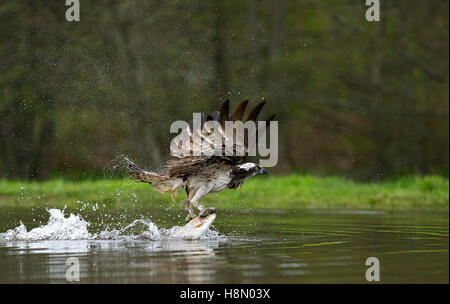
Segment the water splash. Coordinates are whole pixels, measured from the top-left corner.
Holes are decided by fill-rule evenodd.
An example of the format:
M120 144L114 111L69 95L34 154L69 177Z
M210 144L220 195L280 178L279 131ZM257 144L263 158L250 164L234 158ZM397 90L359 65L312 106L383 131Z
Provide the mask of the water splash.
M168 229L159 227L149 220L145 219L138 219L123 228L110 230L106 229L98 233L91 233L88 229L90 223L86 221L79 215L75 215L72 213L67 217L65 217L65 209L48 209L50 216L47 224L40 226L29 231L21 221L19 226L4 233L0 233L0 241L26 241L49 240L157 240L172 239L174 234L184 228L181 226L175 226ZM221 238L218 232L214 230L208 229L199 239L208 239L212 240Z
M0 239L9 240L25 240L29 241L40 240L69 240L88 239L92 237L88 230L89 223L85 221L78 215L71 214L66 218L64 215L64 210L54 209L47 210L50 215L50 217L47 224L28 231L25 225L21 221L19 226L13 229L8 230L6 233L0 234Z

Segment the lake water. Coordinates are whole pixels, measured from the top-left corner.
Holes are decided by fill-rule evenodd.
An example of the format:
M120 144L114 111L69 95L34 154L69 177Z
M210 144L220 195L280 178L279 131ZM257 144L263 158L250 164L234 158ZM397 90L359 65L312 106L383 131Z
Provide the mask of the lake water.
M219 209L213 228L199 240L188 241L161 237L166 228L183 224L184 212L180 210L144 209L130 211L120 210L56 210L34 209L18 208L0 208L0 283L66 283L67 258L78 258L81 283L367 283L365 273L368 268L365 264L366 258L375 257L379 259L381 283L449 283L449 212L425 212L339 211L257 210L228 211Z

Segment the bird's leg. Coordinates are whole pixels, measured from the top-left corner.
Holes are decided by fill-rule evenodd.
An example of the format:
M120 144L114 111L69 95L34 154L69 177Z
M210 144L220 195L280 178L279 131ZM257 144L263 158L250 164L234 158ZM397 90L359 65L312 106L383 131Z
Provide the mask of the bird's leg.
M203 217L204 217L210 214L215 213L216 213L216 209L214 207L210 207L206 208L196 202L192 204L199 210L199 215Z
M173 202L176 203L177 189L173 189L171 192L171 197Z
M204 208L202 205L198 204L198 202L194 201L193 200L192 205L196 208L201 212Z
M212 208L204 208L202 205L198 204L198 201L207 194L208 194L211 189L213 188L213 184L204 184L196 191L194 196L190 199L191 204L197 208L200 212L199 215L204 217L212 213L215 213L215 208L211 207Z
M190 222L190 221L196 217L196 216L192 208L192 205L188 198L185 202L185 207L189 213L185 219L186 223Z
M213 207L207 207L209 208L204 208L200 211L199 216L204 217L205 217L210 214L216 213L216 209Z
M194 201L190 203L199 210L199 215L203 217L207 216L208 215L216 212L215 208L214 207L210 207L206 208Z

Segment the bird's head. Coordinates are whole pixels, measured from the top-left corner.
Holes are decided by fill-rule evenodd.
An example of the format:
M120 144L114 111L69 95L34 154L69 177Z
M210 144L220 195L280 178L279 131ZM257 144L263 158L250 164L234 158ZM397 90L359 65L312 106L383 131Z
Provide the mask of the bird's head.
M267 174L267 171L263 168L258 165L258 164L249 162L247 163L241 164L234 166L232 170L232 174L236 177L240 178L243 180L247 179L247 178L262 174Z

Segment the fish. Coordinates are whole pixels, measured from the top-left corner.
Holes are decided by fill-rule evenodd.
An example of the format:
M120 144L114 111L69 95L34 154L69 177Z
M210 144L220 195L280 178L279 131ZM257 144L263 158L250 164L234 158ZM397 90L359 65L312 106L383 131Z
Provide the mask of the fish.
M215 208L208 208L207 210L187 223L185 226L181 227L173 232L170 236L170 238L179 238L191 240L199 239L208 229L214 221L216 217L216 212Z

